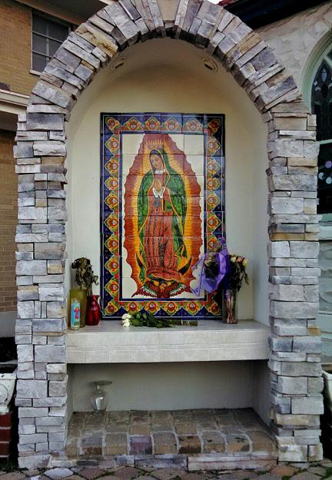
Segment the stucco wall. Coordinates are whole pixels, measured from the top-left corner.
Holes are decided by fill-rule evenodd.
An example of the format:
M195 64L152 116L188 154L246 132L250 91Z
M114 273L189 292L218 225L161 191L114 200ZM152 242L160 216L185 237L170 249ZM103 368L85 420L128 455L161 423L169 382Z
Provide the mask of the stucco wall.
M247 256L250 260L249 274L251 278L250 287L245 286L240 294L239 309L240 319L253 318L268 324L267 261L266 247L267 239L267 184L265 171L267 167L266 140L265 126L251 102L229 74L220 66L217 73L210 72L203 66L204 53L183 42L171 40L153 40L125 51L125 65L116 71L109 69L99 73L91 86L85 91L73 112L68 129L69 144L68 173L69 220L67 229L69 262L80 256L90 257L96 274L100 275L99 202L99 172L100 112L129 112L150 111L212 113L224 113L226 117L226 217L227 242L230 250Z
M242 408L252 406L253 390L253 362L212 362L208 364L202 362L194 363L159 364L111 365L104 364L98 365L98 372L94 365L73 365L73 403L74 411L91 411L90 398L93 388L93 382L97 380L106 380L114 382L111 386L105 388L109 393L109 410L171 410L198 408Z

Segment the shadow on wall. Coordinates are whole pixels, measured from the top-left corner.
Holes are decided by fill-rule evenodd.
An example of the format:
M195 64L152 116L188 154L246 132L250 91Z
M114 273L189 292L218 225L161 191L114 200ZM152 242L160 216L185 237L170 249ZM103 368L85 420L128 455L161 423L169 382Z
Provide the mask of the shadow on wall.
M0 338L7 337L14 337L15 335L15 326L17 314L15 310L14 312L8 312L0 313Z

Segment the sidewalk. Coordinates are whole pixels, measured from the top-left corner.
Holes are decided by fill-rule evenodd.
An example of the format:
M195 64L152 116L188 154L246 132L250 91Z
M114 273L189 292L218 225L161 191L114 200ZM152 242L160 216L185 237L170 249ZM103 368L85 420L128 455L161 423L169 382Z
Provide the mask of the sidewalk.
M69 468L55 468L43 471L15 471L8 473L1 471L0 465L0 480L100 480L174 480L172 479L181 480L286 480L290 479L299 480L332 480L332 461L328 460L324 460L318 464L283 464L254 471L244 470L189 473L185 470L172 467L161 469L125 467L118 467L114 469L105 469L93 467Z

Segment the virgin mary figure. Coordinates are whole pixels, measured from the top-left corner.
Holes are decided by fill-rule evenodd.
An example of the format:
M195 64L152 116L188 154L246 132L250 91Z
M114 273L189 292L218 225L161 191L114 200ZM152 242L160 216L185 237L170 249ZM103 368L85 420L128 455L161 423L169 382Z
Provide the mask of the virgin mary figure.
M187 250L184 239L184 232L187 210L187 201L184 182L180 175L170 166L168 156L162 148L158 149L154 148L149 152L150 170L143 176L139 191L137 203L138 219L139 251L137 255L137 261L140 268L139 278L142 285L134 295L144 295L159 298L169 298L187 289L181 278L189 268L192 260L187 258Z

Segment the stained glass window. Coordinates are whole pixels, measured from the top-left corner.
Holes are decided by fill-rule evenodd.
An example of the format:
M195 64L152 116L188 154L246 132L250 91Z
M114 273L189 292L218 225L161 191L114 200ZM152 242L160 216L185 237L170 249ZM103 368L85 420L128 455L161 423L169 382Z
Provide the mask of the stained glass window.
M318 69L313 82L311 95L312 113L317 114L317 140L321 143L318 161L318 196L319 198L318 213L323 214L332 212L332 49L323 59Z

